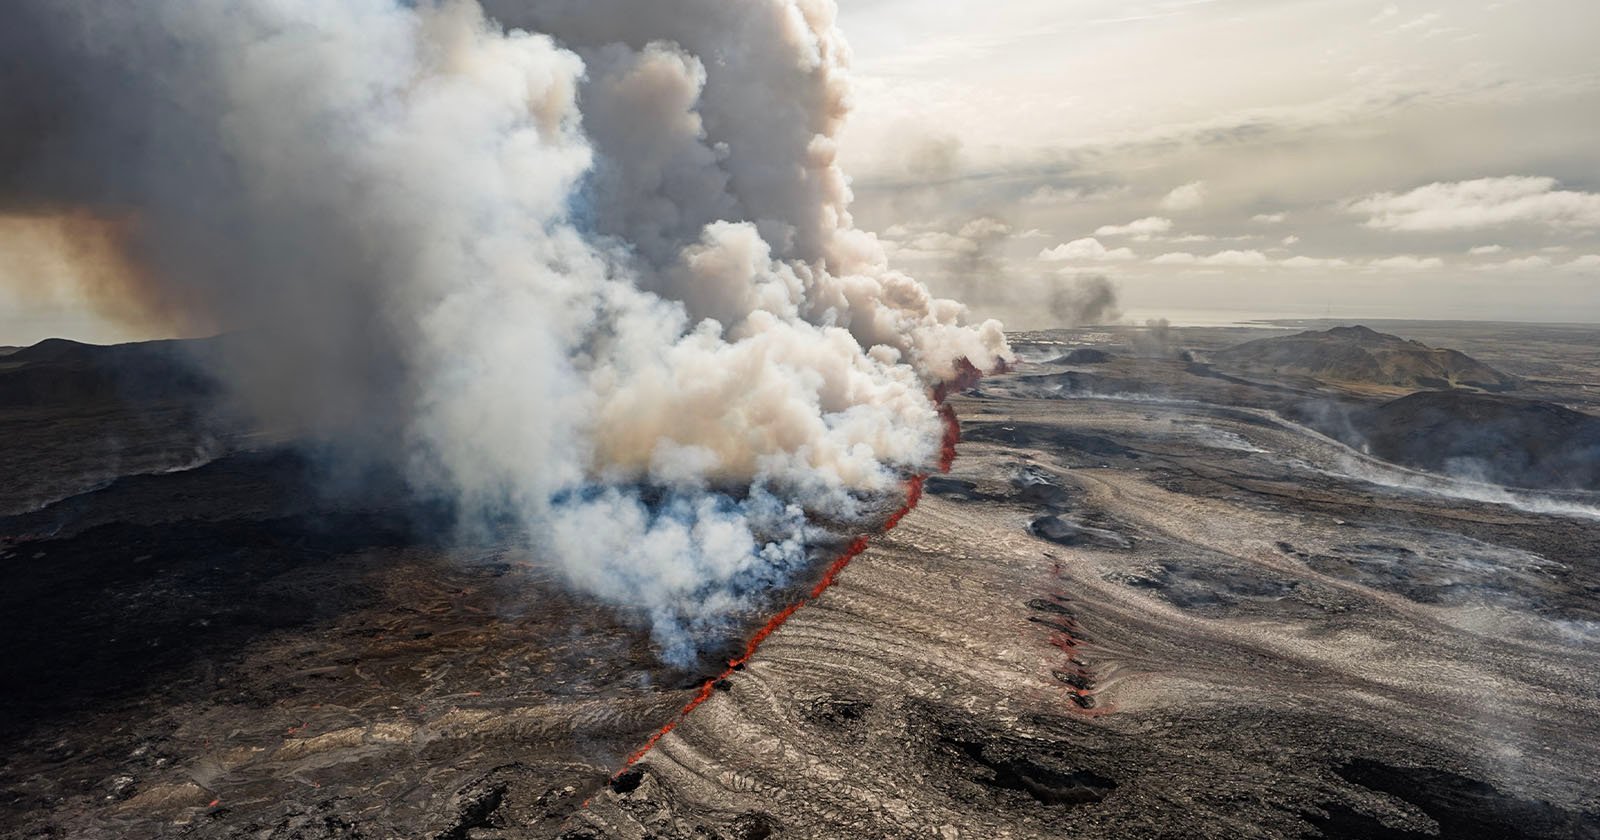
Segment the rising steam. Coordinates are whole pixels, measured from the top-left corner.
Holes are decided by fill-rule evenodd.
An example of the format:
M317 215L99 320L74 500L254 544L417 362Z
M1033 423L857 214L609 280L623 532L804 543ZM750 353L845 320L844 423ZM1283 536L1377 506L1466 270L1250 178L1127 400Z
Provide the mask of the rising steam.
M646 611L666 658L686 662L706 637L790 576L804 559L813 516L860 521L938 458L942 426L928 392L965 358L985 369L1010 354L997 322L966 326L964 308L889 268L875 237L852 227L848 181L835 163L835 137L847 109L846 47L835 28L833 0L504 0L500 2L376 0L13 0L0 15L1 214L79 213L116 221L131 270L112 310L135 318L154 313L191 330L235 330L242 338L220 373L261 416L404 467L420 486L446 491L467 509L515 513L539 551L583 591Z

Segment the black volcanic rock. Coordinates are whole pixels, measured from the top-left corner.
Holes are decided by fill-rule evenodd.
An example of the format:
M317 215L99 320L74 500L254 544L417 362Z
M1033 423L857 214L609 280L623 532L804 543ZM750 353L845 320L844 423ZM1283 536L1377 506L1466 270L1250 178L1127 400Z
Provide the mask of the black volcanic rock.
M1506 485L1558 489L1600 489L1600 418L1550 403L1462 391L1438 391L1413 394L1354 415L1352 423L1374 455L1409 466L1484 479Z
M1432 348L1421 343L1378 332L1363 326L1351 326L1252 341L1211 354L1213 363L1222 368L1304 376L1333 381L1429 389L1468 387L1491 391L1516 389L1518 380L1455 350Z

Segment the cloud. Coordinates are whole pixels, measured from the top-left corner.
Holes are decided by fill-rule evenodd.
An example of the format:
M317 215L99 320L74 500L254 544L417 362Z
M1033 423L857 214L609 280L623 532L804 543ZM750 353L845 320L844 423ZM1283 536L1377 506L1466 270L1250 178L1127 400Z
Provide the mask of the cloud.
M985 216L972 219L964 223L954 232L938 229L935 225L921 224L896 224L882 232L880 241L886 253L895 259L922 261L970 259L987 251L991 246L1011 236L1014 230L1009 224L997 218ZM1034 230L1020 236L1024 238L1034 238L1047 235Z
M1600 228L1600 194L1559 190L1556 179L1544 177L1514 176L1447 183L1435 183L1404 193L1379 193L1348 203L1351 212L1368 214L1367 227L1398 231L1442 231L1476 229L1515 224L1540 224L1559 229L1579 229Z
M1059 186L1044 184L1035 188L1017 201L1024 206L1045 207L1104 200L1125 194L1130 190L1126 185Z
M1259 250L1226 250L1207 256L1199 256L1186 252L1174 252L1163 254L1151 260L1152 265L1196 265L1212 267L1261 267L1271 264L1272 260Z
M1409 255L1400 255L1392 257L1373 260L1367 264L1376 269L1398 271L1412 271L1436 269L1444 265L1443 261L1436 257L1421 258Z
M1252 221L1264 224L1280 224L1287 220L1287 213L1281 213L1262 214L1258 214L1252 217Z
M1431 27L1435 23L1442 19L1442 14L1435 12L1431 12L1419 16L1395 27L1393 32L1401 32L1421 29L1425 27Z
M1173 226L1173 222L1166 218L1153 216L1136 220L1124 225L1108 225L1098 228L1095 232L1095 236L1133 236L1138 238L1147 239L1153 235L1170 231Z
M1092 237L1071 241L1040 252L1039 259L1048 261L1065 262L1121 262L1136 259L1136 255L1128 248L1107 249L1101 242Z
M979 217L968 222L959 230L959 236L969 239L984 239L995 238L1008 235L1013 231L1009 224L992 217Z
M974 240L946 232L934 231L914 235L902 241L886 241L884 245L887 253L896 259L909 260L948 260L976 253L980 246Z
M1549 258L1541 256L1528 256L1507 260L1503 262L1473 266L1474 270L1483 271L1509 272L1547 270L1553 267L1553 263Z
M1591 254L1578 257L1562 266L1562 270L1567 271L1594 272L1600 272L1600 254Z
M1016 234L1015 238L1022 240L1049 238L1051 235L1038 228L1032 228L1020 233Z
M1160 206L1168 211L1179 212L1192 210L1202 205L1205 198L1205 185L1203 181L1197 181L1177 187L1167 194L1160 202Z
M1045 185L1037 188L1022 199L1023 205L1044 206L1070 203L1086 198L1083 190L1076 188Z
M1210 266L1245 267L1256 267L1268 265L1271 261L1263 252L1256 250L1226 250L1200 259L1200 264Z
M1346 267L1350 265L1346 260L1337 258L1318 258L1303 256L1296 256L1281 261L1280 265L1293 269L1336 268Z
M1301 238L1297 235L1292 234L1283 238L1282 243L1285 247L1293 245L1301 241Z
M1490 245L1476 246L1469 250L1469 255L1480 256L1498 254L1505 250L1504 246L1495 244Z

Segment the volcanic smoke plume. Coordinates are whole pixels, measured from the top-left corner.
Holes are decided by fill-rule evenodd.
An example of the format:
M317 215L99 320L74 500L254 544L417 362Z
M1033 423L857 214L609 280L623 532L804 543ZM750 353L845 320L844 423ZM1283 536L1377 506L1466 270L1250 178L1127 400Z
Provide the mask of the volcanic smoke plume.
M847 111L846 46L836 30L833 0L322 0L12 0L0 17L0 215L86 215L115 221L129 271L108 304L112 314L239 336L219 373L263 420L301 429L350 453L403 467L419 487L458 500L463 511L515 516L536 549L581 590L648 613L665 657L683 663L734 614L755 605L804 561L812 514L844 522L864 520L939 458L942 427L930 387L955 375L962 358L986 369L1010 355L998 323L967 324L964 309L889 267L875 237L852 226L848 181L835 163L835 135Z

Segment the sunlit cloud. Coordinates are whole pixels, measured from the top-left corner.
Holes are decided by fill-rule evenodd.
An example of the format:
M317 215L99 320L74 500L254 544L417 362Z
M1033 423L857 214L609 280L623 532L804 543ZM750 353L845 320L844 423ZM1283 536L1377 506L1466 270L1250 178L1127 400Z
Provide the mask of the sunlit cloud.
M1173 212L1184 212L1196 209L1204 203L1206 191L1204 182L1196 181L1174 188L1161 200L1160 205L1163 209Z
M1127 247L1108 249L1094 237L1075 240L1041 251L1038 258L1045 261L1060 262L1115 262L1130 261L1137 258L1133 251Z
M1437 269L1443 267L1444 263L1442 259L1435 257L1420 257L1409 255L1398 255L1390 257L1372 260L1368 264L1371 268L1392 271L1419 271Z
M1403 193L1380 193L1353 202L1348 206L1352 212L1369 215L1366 225L1373 228L1397 231L1438 231L1465 230L1517 224L1538 224L1561 228L1600 228L1600 194L1557 189L1558 181L1548 177L1498 177L1451 183L1435 183Z
M1138 238L1148 238L1154 235L1165 233L1171 230L1174 223L1169 219L1161 217L1147 217L1122 225L1108 225L1102 226L1095 231L1095 236L1130 236Z

